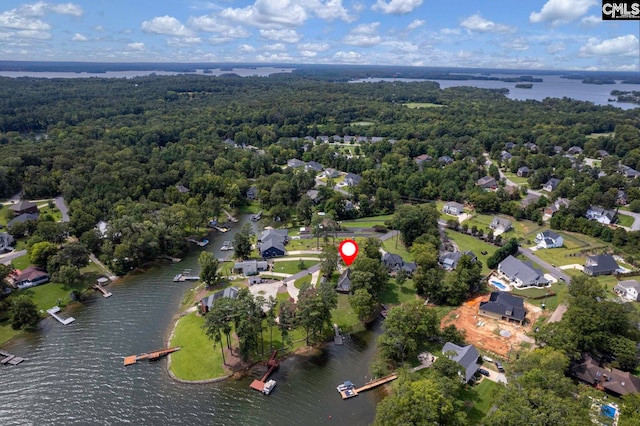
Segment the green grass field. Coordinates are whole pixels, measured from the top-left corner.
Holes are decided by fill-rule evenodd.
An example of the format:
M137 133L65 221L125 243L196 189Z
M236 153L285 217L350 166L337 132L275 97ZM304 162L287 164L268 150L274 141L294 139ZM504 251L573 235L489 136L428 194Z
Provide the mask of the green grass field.
M384 225L384 222L392 218L394 216L390 214L388 215L384 215L372 217L363 218L341 222L341 226L346 227L344 228L357 227L364 228L368 227L372 227L376 225Z
M414 259L413 254L407 250L407 249L401 241L399 241L399 237L393 237L383 242L382 246L384 250L390 253L400 255L404 261L408 262L412 262Z
M616 224L625 227L630 227L633 225L634 219L633 217L621 214L617 214L617 220Z
M355 122L351 122L350 125L359 126L371 126L375 124L375 122L371 121L359 121Z
M512 230L502 234L503 240L513 238L524 241L528 241L532 244L536 234L545 228L534 222L526 220L516 221L513 217L502 215L473 214L472 218L465 221L464 223L468 224L470 229L474 224L482 231L487 232L489 228L489 225L496 216L512 221Z
M11 326L11 324L9 320L0 322L0 345L1 345L13 338L17 337L26 332L19 330L14 330Z
M557 282L546 288L534 288L519 290L512 290L511 293L525 297L528 303L541 307L542 304L545 303L547 311L552 311L556 309L556 307L566 299L568 292L566 284L562 282ZM544 296L551 293L555 295L544 298ZM532 299L535 297L543 297L538 299Z
M497 396L503 386L485 378L477 385L462 391L459 396L468 402L466 413L471 424L480 424L482 420L489 412L491 408L496 401Z
M297 260L291 260L275 262L273 268L273 272L281 273L294 274L299 272L304 269L306 269L318 263L316 260L316 262L308 260L303 261L306 266L302 269L299 268L300 260L296 259Z
M12 260L11 263L15 269L22 270L31 265L30 256L27 254L24 255L19 257Z
M299 289L304 285L310 283L312 279L312 277L311 275L307 275L294 281L294 286Z
M288 252L300 250L315 250L317 249L316 245L317 241L319 241L321 247L323 243L322 237L317 240L315 237L307 239L300 239L292 240L287 244L286 249Z
M332 322L336 324L345 332L353 332L360 329L361 325L356 315L353 311L349 303L350 295L338 294L338 305L336 309L332 311Z
M518 185L527 185L528 183L528 179L524 177L518 177L517 174L505 171L504 174L505 177L513 182Z
M403 304L416 299L416 294L414 282L412 279L407 279L401 288L395 283L395 278L391 277L386 285L382 290L379 297L380 304L395 305Z
M466 251L471 250L483 264L482 274L487 275L491 270L486 266L488 258L493 255L497 249L497 247L471 236L450 230L446 230L446 234L448 238L456 243L460 251ZM482 254L482 252L486 252L488 254Z

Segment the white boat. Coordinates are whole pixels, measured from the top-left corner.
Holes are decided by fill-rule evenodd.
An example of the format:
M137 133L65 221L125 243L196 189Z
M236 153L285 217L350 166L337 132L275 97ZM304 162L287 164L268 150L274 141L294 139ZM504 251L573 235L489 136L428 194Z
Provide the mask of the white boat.
M276 385L276 381L274 379L270 379L264 384L263 391L264 394L267 395L273 390Z
M233 250L233 243L232 245L231 241L224 241L224 242L221 248L219 249L222 251L226 251Z
M341 384L337 386L337 391L340 392L354 389L355 387L355 386L352 382L348 381L346 381Z

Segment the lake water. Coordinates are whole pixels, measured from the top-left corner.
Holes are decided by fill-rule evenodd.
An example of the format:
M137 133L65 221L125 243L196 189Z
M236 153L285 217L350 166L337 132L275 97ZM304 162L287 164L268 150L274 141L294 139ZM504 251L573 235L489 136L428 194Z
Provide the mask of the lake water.
M0 71L0 76L16 78L21 77L51 78L131 78L151 75L152 74L162 76L171 76L185 74L190 74L210 76L218 76L226 74L236 74L242 77L253 76L257 76L262 77L277 73L290 73L295 70L291 68L259 67L253 68L235 68L222 70L221 68L209 69L210 72L205 73L203 69L198 69L193 72L179 72L155 70L107 71L103 73L71 72L46 72L24 71Z
M166 373L166 359L153 363L144 362L124 368L123 356L142 353L164 347L178 308L189 284L172 282L173 275L188 267L198 272L197 255L200 250L195 250L178 264L158 266L142 273L133 274L107 287L113 294L112 298L93 297L89 301L66 312L63 316L72 315L77 321L66 327L50 319L42 321L40 333L4 345L2 349L30 359L18 366L0 366L0 425L100 425L129 423L134 425L199 424L234 425L277 425L300 424L368 425L373 421L377 402L383 397L379 389L342 401L335 386L347 379L361 386L369 377L368 364L375 351L375 338L380 332L379 325L346 341L344 347L330 344L317 355L293 357L283 361L272 377L279 383L268 397L249 388L250 381L263 375L264 368L255 369L247 377L209 384L192 385L175 382ZM218 257L225 257L219 250L223 240L230 240L249 216L245 217L226 234L215 233L208 248Z
M558 75L533 75L544 80L540 83L533 83L532 89L515 88L516 83L491 80L436 80L389 78L385 79L373 78L355 80L352 82L369 82L386 81L391 82L396 81L401 82L434 81L438 83L442 89L453 87L466 86L489 89L498 89L505 88L509 89L508 98L516 100L536 100L540 101L546 98L561 98L565 97L577 100L588 101L598 105L609 105L624 109L631 109L640 107L640 105L628 103L609 102L611 90L630 91L640 91L640 85L632 84L606 84L600 85L584 84L579 80L562 78ZM514 75L500 74L491 74L491 77L514 77Z

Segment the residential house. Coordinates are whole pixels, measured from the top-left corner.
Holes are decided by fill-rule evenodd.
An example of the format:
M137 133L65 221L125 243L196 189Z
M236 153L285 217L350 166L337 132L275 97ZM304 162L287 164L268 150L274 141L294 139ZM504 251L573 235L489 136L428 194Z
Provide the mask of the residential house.
M0 232L0 253L2 253L13 250L12 243L13 245L14 240L13 236L11 234L3 232Z
M38 213L31 214L33 213L25 213L18 216L17 216L7 223L7 227L10 231L14 224L19 223L23 223L31 221L37 221L39 217Z
M544 276L544 271L536 268L529 262L524 262L510 255L498 265L497 272L512 284L515 288L538 287L548 286L549 282Z
M347 173L344 180L347 185L352 187L358 185L362 179L363 178L359 175L351 173Z
M260 272L268 270L269 266L267 261L251 260L246 260L242 262L238 262L234 263L233 271L236 273L241 273L247 276L259 275L259 271Z
M622 206L627 205L629 201L628 200L627 194L626 191L622 190L618 190L616 198L616 204Z
M324 170L324 175L326 178L333 179L337 178L340 176L340 172L335 169L331 168L328 168Z
M32 287L48 282L50 278L49 274L41 268L36 266L30 266L21 271L16 271L15 277L13 279L13 284L15 288L22 289Z
M560 235L550 230L545 230L545 231L538 233L535 239L535 241L538 247L547 249L552 248L559 248L563 246L563 237Z
M532 152L536 152L538 151L538 147L535 143L527 142L529 143L525 143L524 146L526 148Z
M518 177L528 177L530 173L530 169L526 166L524 166L519 168L518 167L517 173L516 173Z
M319 191L314 189L310 189L304 194L309 197L314 204L319 202L320 200L320 193Z
M486 190L493 190L497 189L498 185L496 181L496 179L491 176L485 176L476 181L476 185Z
M512 142L506 142L505 145L505 150L510 150L514 148L515 146L516 145Z
M317 172L322 172L324 168L320 163L314 161L310 161L306 163L305 168L308 172L309 171L311 170Z
M36 204L30 201L26 200L21 200L16 203L10 206L9 209L13 212L14 216L18 216L24 214L38 214L38 208Z
M523 298L515 296L506 292L492 292L488 301L480 303L478 314L496 319L503 320L510 322L516 322L520 324L524 322L526 315L526 311L524 308Z
M351 200L343 200L343 208L345 212L350 212L357 208Z
M552 192L557 188L561 181L560 179L556 178L550 178L544 185L541 189L547 192Z
M203 315L209 312L212 308L217 300L223 298L235 299L238 297L239 289L236 287L232 286L216 292L202 299L201 300L199 305L200 311Z
M334 142L341 142L342 140L342 136L338 135L334 135L330 138L332 138Z
M445 155L438 158L438 162L446 165L450 164L454 162L454 159L447 155Z
M450 342L446 342L441 352L451 360L457 363L462 367L463 371L458 373L462 378L463 383L467 383L471 381L480 366L477 362L480 356L477 350L473 345L469 345L462 347Z
M385 139L382 137L371 137L371 143L376 143L381 142Z
M246 194L246 198L249 200L254 200L258 199L259 191L257 187L256 186L252 186L247 190Z
M305 162L301 160L295 158L293 159L289 159L287 162L287 166L291 168L300 168L305 166Z
M344 269L340 276L335 290L341 293L349 293L351 289L351 279L350 281L351 269L349 268L345 268L347 269Z
M535 193L529 193L520 201L520 206L524 208L528 207L529 205L533 205L537 204L541 196Z
M500 155L501 160L504 162L508 162L513 156L508 152L503 150Z
M567 151L568 154L572 155L576 155L581 154L583 150L580 147L576 146L571 146Z
M238 146L233 139L228 138L223 141L226 145L227 145L234 148L237 148Z
M417 270L417 265L412 262L405 262L400 255L385 252L382 257L382 261L386 268L391 272L400 272L398 271L403 270L410 275Z
M355 141L355 137L350 135L345 135L343 138L343 142L346 143L350 143L351 141Z
M329 136L325 135L320 135L315 139L321 143L328 143L329 141Z
M605 150L597 150L595 153L597 157L602 158L608 157L609 155L609 153Z
M619 268L619 266L615 260L612 255L606 254L599 254L601 255L589 256L587 259L583 270L586 274L594 277L602 275L611 275L615 273Z
M414 160L417 165L420 165L425 162L432 161L433 157L427 154L424 154L414 157Z
M549 206L545 208L544 213L545 215L552 216L558 211L562 208L565 208L569 206L569 200L565 198L558 198Z
M588 209L585 215L588 219L592 220L596 220L598 222L602 224L608 225L614 223L616 216L616 212L612 210L605 209L601 207L591 205Z
M489 226L489 227L495 231L497 231L506 232L510 230L512 226L512 222L510 220L502 218L496 216L493 219Z
M593 386L614 396L619 397L632 393L640 392L640 379L629 372L624 372L614 368L604 367L603 364L587 354L584 354L581 360L570 367L570 375L575 378L591 386Z
M443 207L443 212L447 214L454 215L459 215L463 213L464 213L464 207L462 204L455 202L447 202Z
M613 290L617 294L621 297L627 300L632 301L636 301L640 300L640 283L635 280L625 280L617 283Z
M179 193L189 193L189 189L186 187L180 184L178 184L177 186L176 184L176 189L177 189Z
M553 149L554 153L557 154L561 154L563 151L564 150L562 146L554 146Z
M640 174L640 172L628 166L622 165L621 164L618 168L618 172L628 178L634 179L638 177Z
M469 256L472 262L477 261L477 257L472 251L468 251L462 252L457 251L455 252L447 252L440 255L439 259L439 263L443 269L448 270L454 270L459 262L463 255Z
M259 238L258 242L258 246L260 254L263 258L268 258L273 257L284 256L286 252L285 247L288 241L288 229L270 229L264 231Z

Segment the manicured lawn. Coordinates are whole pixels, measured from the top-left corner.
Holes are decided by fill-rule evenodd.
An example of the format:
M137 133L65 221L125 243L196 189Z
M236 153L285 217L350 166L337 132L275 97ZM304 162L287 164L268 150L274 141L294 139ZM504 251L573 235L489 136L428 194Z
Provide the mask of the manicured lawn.
M255 214L261 211L260 202L258 201L250 201L247 205L243 205L238 208L240 214Z
M556 232L564 237L564 246L561 248L547 249L536 250L535 255L552 264L559 265L580 264L584 264L587 257L578 252L587 248L594 250L600 250L598 249L609 247L606 243L585 235L563 231Z
M47 207L39 208L39 213L41 217L44 217L45 215L49 215L57 222L61 221L62 217L61 213L56 207L50 208L46 206Z
M171 355L171 369L176 376L184 380L201 380L214 378L224 376L225 372L223 368L222 356L219 344L214 347L214 341L207 337L202 328L204 322L204 318L195 314L197 313L192 313L181 318L178 323L170 343L171 347L178 346L182 349ZM223 336L223 345L226 345L225 336Z
M7 319L7 321L0 322L0 345L17 336L18 336L24 332L20 330L15 330L11 327L11 323Z
M617 220L616 224L625 227L630 227L633 225L634 219L633 217L625 215L619 214L617 216Z
M50 282L42 285L22 290L15 294L25 294L31 297L39 310L45 311L55 306L59 306L62 308L72 301L69 296L71 290L63 285L64 284Z
M503 386L485 378L477 385L462 391L460 396L466 400L474 403L471 407L467 409L467 415L471 424L480 424L482 420L489 412L492 406L497 402L496 398Z
M448 238L456 243L460 251L466 251L471 250L483 264L482 274L487 275L491 270L486 266L488 258L494 254L498 247L494 246L472 236L450 230L446 230L446 234ZM482 254L482 252L486 252L488 254Z
M416 299L416 294L414 282L412 279L407 279L401 288L395 283L395 278L391 277L386 285L382 290L379 297L380 303L391 305L403 304Z
M318 240L321 247L323 245L323 241L322 237L317 240L314 236L314 238L294 240L292 240L287 244L286 249L289 253L290 251L303 250L317 250L316 243Z
M473 214L472 218L465 221L464 223L468 224L470 229L475 224L478 229L484 232L488 232L489 226L495 216L512 221L512 229L502 235L503 240L514 238L524 240L528 240L533 241L538 232L539 232L545 228L534 222L526 220L516 221L513 217L502 215Z
M24 255L19 257L12 260L11 263L15 269L22 270L31 265L30 256L27 254Z
M283 261L275 262L273 268L273 272L281 273L294 274L299 272L304 269L308 268L318 263L313 261L307 260L303 261L305 266L305 267L301 269L299 268L300 260L292 260L290 261Z
M363 228L368 227L372 227L376 225L384 225L384 222L392 218L394 216L390 214L388 215L384 215L372 217L356 219L355 220L343 221L341 223L342 226L347 228L352 227L359 227Z
M404 261L408 262L412 262L414 258L412 252L411 254L400 240L399 242L399 236L388 239L383 242L383 249L387 252L400 255Z
M304 285L310 283L312 279L312 277L311 275L307 275L294 281L294 286L299 289Z
M513 294L522 296L526 298L527 302L540 307L545 302L547 312L555 310L557 306L565 300L568 294L568 290L566 284L562 282L557 282L546 288L535 288L519 290L512 290ZM544 298L548 291L550 294L552 291L555 295ZM543 297L538 299L534 299L531 297Z
M523 177L518 177L515 173L507 172L505 170L504 174L506 178L512 181L518 185L527 185L528 183L528 179Z
M361 326L356 314L353 311L349 303L350 295L338 294L338 307L332 311L332 321L340 327L344 332L353 331Z

